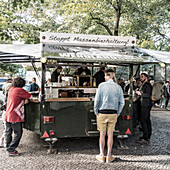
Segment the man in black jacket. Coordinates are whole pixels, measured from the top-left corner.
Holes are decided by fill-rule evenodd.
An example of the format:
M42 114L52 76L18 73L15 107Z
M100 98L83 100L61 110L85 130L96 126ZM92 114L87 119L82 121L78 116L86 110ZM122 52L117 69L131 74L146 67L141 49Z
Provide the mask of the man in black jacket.
M142 86L141 91L136 91L136 94L140 96L141 98L141 110L140 121L142 126L143 136L144 137L140 137L139 141L137 141L137 143L146 144L150 141L150 139L152 131L150 116L150 113L152 105L151 94L152 96L152 87L150 83L148 81L148 75L146 73L142 73L140 76L140 80L142 81Z
M94 74L96 75L92 76L96 79L96 87L98 87L98 86L101 82L105 82L105 67L101 67L99 71Z
M85 66L81 66L83 67L78 68L77 75L85 75L83 76L87 75L91 75L91 73L89 69ZM84 85L88 86L90 82L90 77L80 77L79 82L79 86L84 86Z

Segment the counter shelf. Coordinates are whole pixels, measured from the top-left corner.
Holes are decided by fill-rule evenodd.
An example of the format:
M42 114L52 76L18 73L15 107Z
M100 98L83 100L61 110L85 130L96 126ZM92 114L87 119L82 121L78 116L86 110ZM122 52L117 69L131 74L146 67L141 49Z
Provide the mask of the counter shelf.
M47 97L46 102L61 101L91 101L91 99L86 97L82 97L74 98L76 97L71 97L69 98L48 98Z
M29 102L35 103L39 103L39 100L37 99L29 99Z
M79 88L79 83L80 77L89 77L90 79L90 87L92 87L92 76L90 75L67 75L69 74L63 75L64 74L58 76L58 83L60 83L60 79L62 76L65 77L71 77L72 79L71 83L72 81L72 85L75 84L74 81L75 76L77 80L77 85Z

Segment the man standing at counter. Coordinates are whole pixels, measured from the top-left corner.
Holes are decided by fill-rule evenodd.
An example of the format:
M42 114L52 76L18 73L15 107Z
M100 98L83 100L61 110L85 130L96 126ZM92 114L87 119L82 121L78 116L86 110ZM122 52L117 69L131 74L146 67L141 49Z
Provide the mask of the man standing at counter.
M7 106L7 107L5 115L6 127L6 134L7 150L6 150L8 155L11 156L15 156L19 154L16 149L18 146L23 133L22 124L24 121L24 103L27 104L28 102L28 100L31 96L32 95L23 89L21 88L25 86L25 81L23 78L19 77L17 78L15 78L10 89L8 93ZM14 132L14 138L12 138L12 132Z
M105 162L104 150L105 146L105 139L106 131L108 137L107 144L108 148L107 149L107 153L106 162L108 163L113 162L115 158L111 155L112 148L113 144L113 133L115 129L115 125L117 121L117 118L121 112L125 103L124 100L123 92L121 86L120 86L113 81L113 78L115 78L115 74L113 70L109 69L105 71L105 81L107 82L100 83L95 97L94 110L94 111L97 116L97 127L100 132L99 146L100 148L100 154L96 156L96 159L101 162Z
M28 91L32 94L36 94L35 95L37 94L38 96L39 92L39 87L37 83L36 85L36 78L34 77L32 78L32 82L29 86L29 87Z

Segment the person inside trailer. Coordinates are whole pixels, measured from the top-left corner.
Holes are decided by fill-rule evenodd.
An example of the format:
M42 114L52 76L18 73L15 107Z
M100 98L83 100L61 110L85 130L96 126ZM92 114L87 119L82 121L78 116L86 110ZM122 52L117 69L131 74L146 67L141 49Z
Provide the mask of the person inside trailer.
M60 74L62 70L62 67L60 66L58 66L54 71L51 76L51 82L58 82L58 77ZM60 82L62 82L61 76L60 78Z
M46 82L45 86L49 86L51 83L51 79L49 77Z
M99 71L95 73L93 77L95 78L96 82L96 86L97 88L99 84L103 82L105 82L105 77L104 79L105 73L105 67L100 67L100 70Z
M91 75L91 73L89 69L88 70L87 66L83 66L79 68L78 67L77 73L75 74L80 75L79 84L79 86L89 86L90 84L90 77L85 77L87 75ZM84 76L84 77L80 77L83 76Z
M124 93L124 91L125 84L122 78L119 78L117 81L117 82L121 87Z

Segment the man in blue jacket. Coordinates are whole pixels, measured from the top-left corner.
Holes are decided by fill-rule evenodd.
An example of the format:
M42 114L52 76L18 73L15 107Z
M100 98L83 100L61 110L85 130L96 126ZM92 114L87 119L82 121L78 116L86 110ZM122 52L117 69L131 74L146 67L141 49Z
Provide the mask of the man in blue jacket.
M36 78L34 77L32 78L32 82L29 86L29 89L28 90L30 93L35 95L36 93L38 96L39 92L39 87L36 83Z
M113 144L113 134L117 120L117 118L121 112L125 103L124 100L123 92L121 87L112 80L115 79L115 74L113 70L109 69L105 71L105 81L107 82L100 83L95 97L94 110L95 114L97 117L97 127L100 132L100 137L99 141L100 149L100 154L96 156L96 159L101 162L105 162L104 150L105 144L105 139L106 131L108 137L107 144L108 148L107 149L107 153L106 162L108 163L113 162L115 158L111 155L112 148Z

